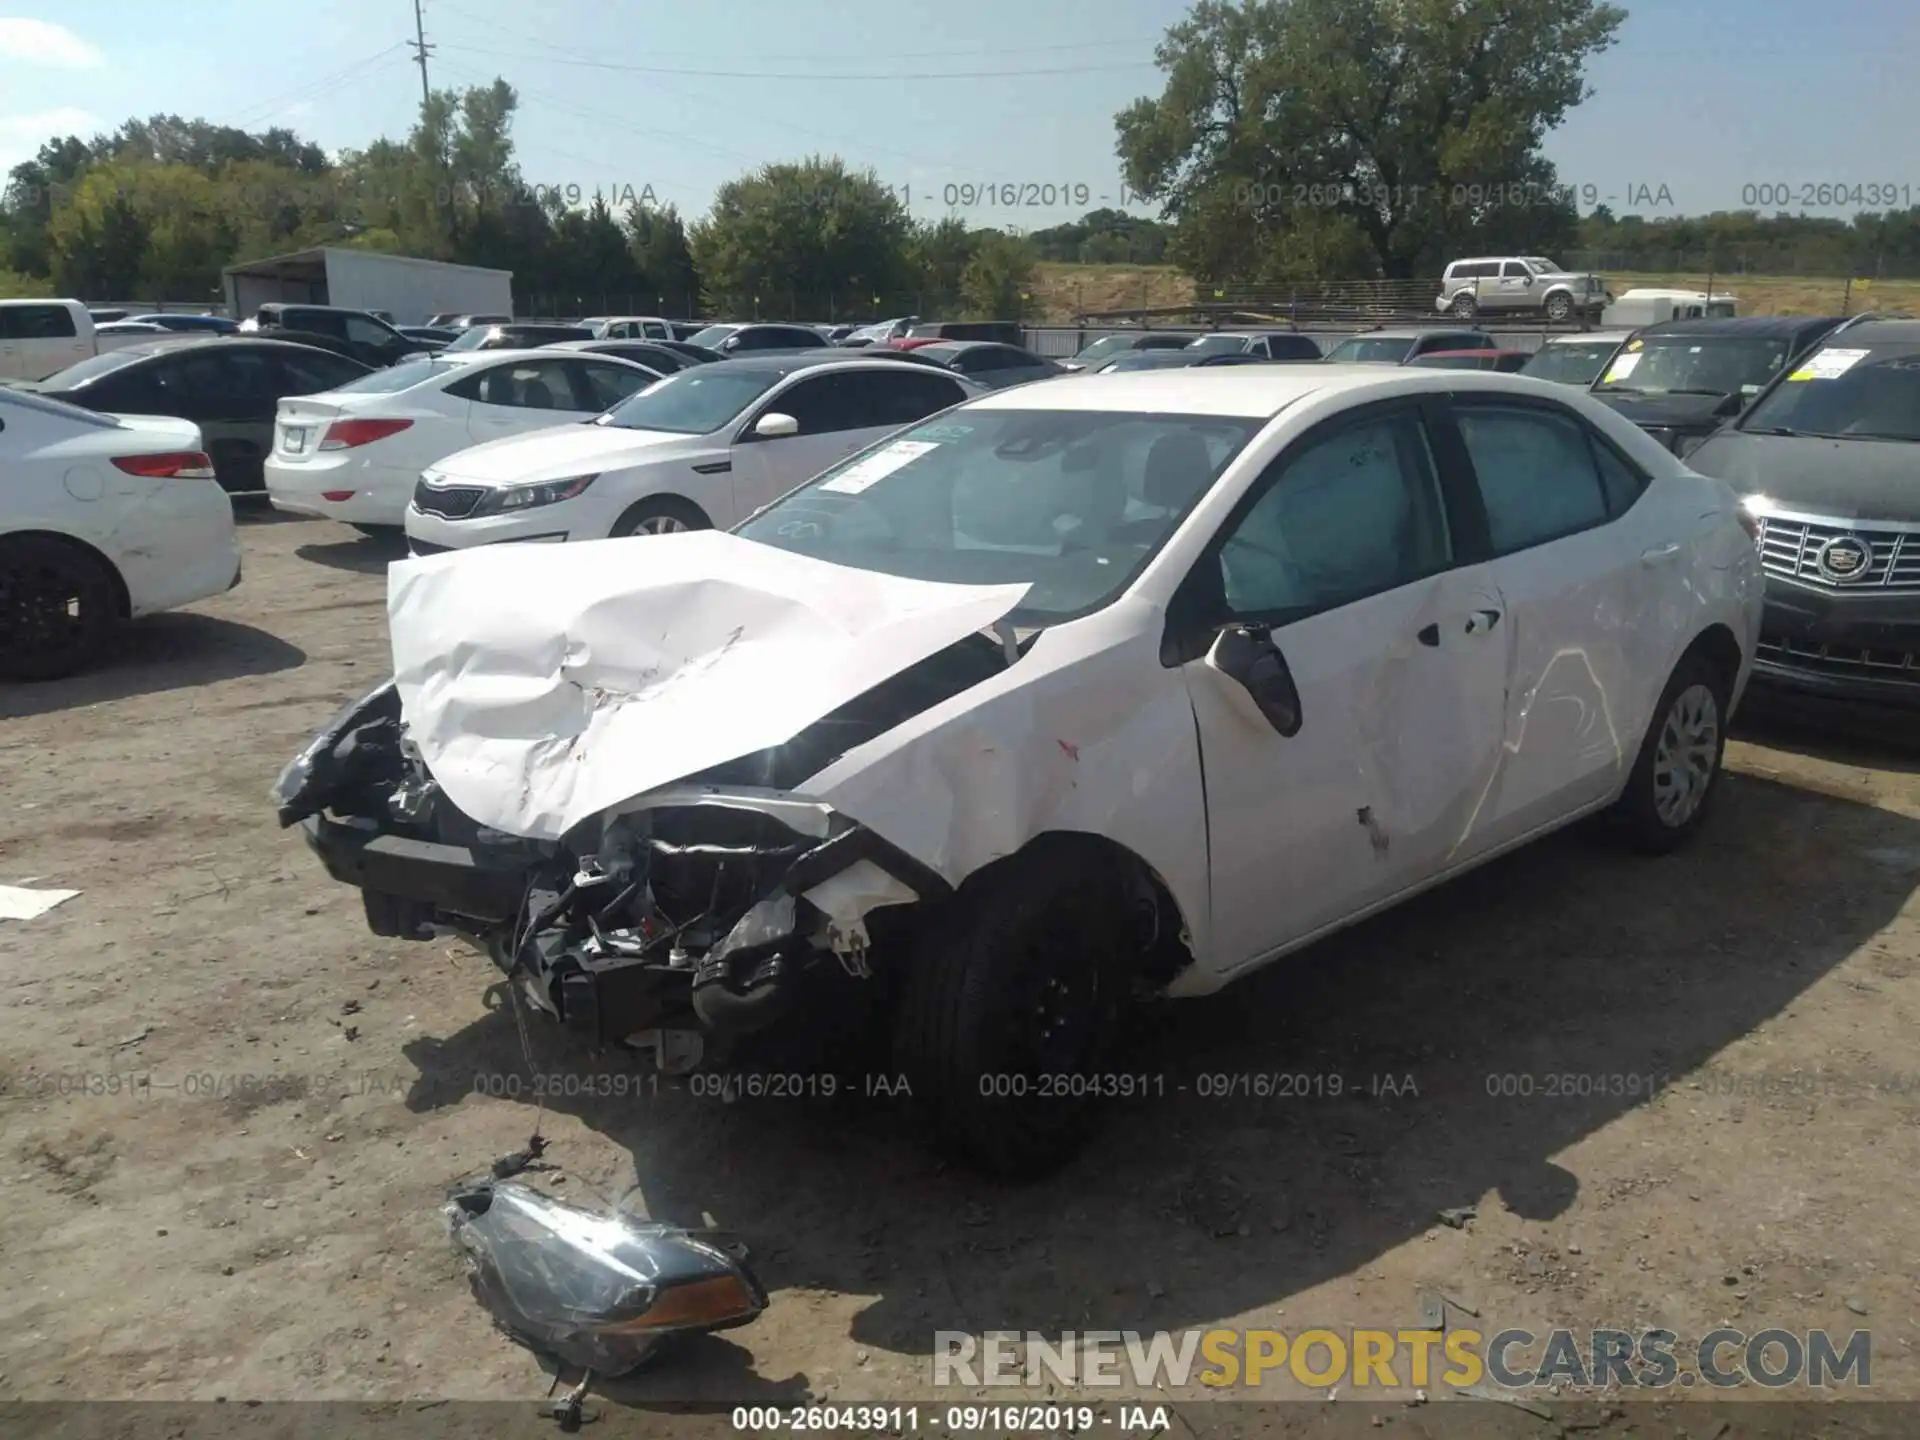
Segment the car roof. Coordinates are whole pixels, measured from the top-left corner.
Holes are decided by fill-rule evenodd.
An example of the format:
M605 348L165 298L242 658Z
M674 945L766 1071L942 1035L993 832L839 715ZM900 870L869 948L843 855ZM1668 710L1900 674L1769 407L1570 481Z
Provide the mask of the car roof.
M1360 339L1400 339L1415 340L1436 335L1477 335L1487 333L1470 327L1441 327L1391 327L1360 331L1346 337L1341 341Z
M1518 349L1475 348L1451 350L1430 351L1417 358L1423 360L1438 358L1465 357L1485 358L1515 355L1530 355L1536 352Z
M465 363L524 360L530 358L553 358L557 345L537 347L504 347L492 349L475 349L464 351L444 351L417 357L421 359ZM617 363L636 364L619 356L589 351L601 359Z
M1551 336L1547 337L1545 344L1554 345L1588 343L1603 343L1616 345L1631 337L1635 332L1627 329L1604 331L1593 331Z
M1561 388L1540 380L1495 372L1472 372L1363 364L1308 363L1213 367L1189 366L1167 369L1093 373L1067 382L1047 382L993 391L971 402L971 408L1182 414L1265 419L1310 396L1342 395L1357 403L1376 398L1483 387L1494 392L1563 398Z
M1808 331L1834 328L1842 323L1845 317L1767 316L1705 317L1664 322L1646 327L1636 333L1643 339L1674 335L1720 335L1791 339Z
M996 341L963 339L941 340L936 343L916 348L928 351L935 351L953 353L976 349L993 349L1011 351L1023 354L1032 354L1023 347Z
M832 348L816 351L797 351L732 357L681 373L707 374L724 365L730 373L749 371L783 374L827 366L849 369L881 368L925 373L930 367L910 361L867 352ZM951 378L965 383L964 378L947 372Z
M216 348L224 352L235 348L264 348L311 353L319 347L255 334L201 333L175 331L113 349L102 353L144 358L156 355L177 353L203 348ZM348 358L331 351L325 351L337 358Z
M1847 343L1920 344L1920 319L1900 318L1866 320L1848 328L1844 337Z

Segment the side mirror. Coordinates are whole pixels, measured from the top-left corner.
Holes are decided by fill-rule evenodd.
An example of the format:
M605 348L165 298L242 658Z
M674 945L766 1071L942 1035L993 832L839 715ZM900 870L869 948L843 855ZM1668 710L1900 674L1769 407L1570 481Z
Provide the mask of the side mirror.
M1263 717L1282 737L1297 735L1303 724L1300 695L1287 662L1264 627L1235 625L1221 629L1206 657L1206 664L1244 687Z
M756 437L766 439L790 437L798 434L799 426L795 417L777 412L768 412L760 417L753 429L753 433Z

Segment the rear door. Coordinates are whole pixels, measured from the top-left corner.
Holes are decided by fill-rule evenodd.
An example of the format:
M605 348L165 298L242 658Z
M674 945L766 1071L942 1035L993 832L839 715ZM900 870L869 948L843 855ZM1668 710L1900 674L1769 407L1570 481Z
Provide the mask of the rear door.
M652 383L656 377L643 370L592 360L563 361L563 366L572 378L577 408L587 415L598 415L612 408L637 391Z
M475 363L476 374L467 375L445 389L448 394L471 402L466 426L475 443L583 418L584 408L575 391L566 362L558 357L529 358L489 364Z
M266 356L256 349L221 343L197 347L155 368L162 384L178 385L181 407L170 412L199 424L206 451L213 458L219 483L230 491L264 489L263 462L272 447L278 376Z
M1493 580L1502 597L1504 614L1489 624L1513 671L1504 724L1505 765L1498 785L1488 796L1482 842L1490 846L1519 839L1606 798L1634 761L1650 696L1643 692L1664 682L1666 624L1662 614L1686 604L1683 546L1661 530L1652 506L1635 506L1647 477L1571 411L1549 400L1455 396L1445 423L1446 439L1472 473L1486 522Z

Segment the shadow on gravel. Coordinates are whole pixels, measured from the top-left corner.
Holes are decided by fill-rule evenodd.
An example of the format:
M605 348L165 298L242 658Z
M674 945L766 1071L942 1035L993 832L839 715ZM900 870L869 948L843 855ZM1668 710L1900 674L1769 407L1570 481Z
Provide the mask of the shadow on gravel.
M168 612L136 620L124 627L113 650L92 669L66 679L43 683L0 685L0 718L23 718L105 702L288 670L306 662L305 651L257 627L193 612Z
M363 535L329 524L330 531L350 537L330 542L300 544L294 552L299 558L335 569L382 576L391 562L408 558L407 541L403 531L394 530L372 535Z
M1088 1146L1053 1177L1024 1187L1000 1185L938 1162L924 1146L908 1105L857 1074L834 1078L835 1099L710 1099L711 1089L596 1061L542 1016L528 1017L546 1107L576 1115L632 1152L634 1181L625 1202L657 1218L699 1225L704 1211L745 1238L778 1307L814 1288L873 1297L852 1325L852 1342L912 1357L930 1354L935 1330L1180 1329L1272 1307L1433 1230L1439 1210L1502 1199L1513 1211L1542 1221L1563 1214L1583 1190L1600 1203L1665 1183L1666 1176L1572 1174L1552 1160L1776 1016L1891 921L1915 887L1916 865L1875 863L1873 855L1920 854L1920 824L1885 810L1732 772L1700 842L1665 860L1625 854L1578 832L1552 837L1324 942L1217 996L1163 1006L1126 1064L1137 1098L1113 1104ZM502 1003L463 1032L405 1047L422 1072L409 1105L427 1111L471 1093L475 1075L526 1077L511 1010ZM742 1379L727 1368L664 1366L622 1387L632 1404L733 1398ZM534 1086L512 1090L534 1123ZM476 956L475 985L499 978ZM1587 1077L1556 1095L1553 1076Z
M1732 736L1836 763L1911 774L1920 772L1920 709L1908 712L1885 707L1838 703L1758 690L1741 705Z
M236 494L230 492L235 522L244 527L259 527L289 524L308 524L317 525L329 523L316 518L297 515L273 508L265 492L255 492Z

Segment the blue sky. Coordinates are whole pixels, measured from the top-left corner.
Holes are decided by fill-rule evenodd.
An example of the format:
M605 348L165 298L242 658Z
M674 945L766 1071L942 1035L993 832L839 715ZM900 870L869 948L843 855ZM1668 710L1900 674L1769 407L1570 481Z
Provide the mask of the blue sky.
M1151 44L1187 7L1175 0L611 0L424 0L435 88L507 78L523 96L516 138L525 178L539 185L652 195L692 216L704 210L718 184L760 163L825 152L873 169L928 218L955 208L977 223L1041 228L1121 197L1111 116L1133 98L1158 91ZM1624 210L1630 193L1655 197L1649 216L1738 207L1751 184L1892 184L1920 198L1920 4L1912 0L1631 0L1620 40L1589 72L1595 93L1547 143L1564 180ZM131 115L174 112L257 129L281 123L333 150L405 133L419 101L411 0L196 0L176 7L145 0L0 0L0 166L12 166L51 134L109 128ZM979 204L978 186L1005 183L1054 188L1053 205Z

